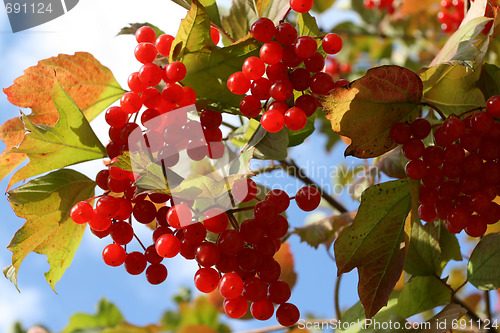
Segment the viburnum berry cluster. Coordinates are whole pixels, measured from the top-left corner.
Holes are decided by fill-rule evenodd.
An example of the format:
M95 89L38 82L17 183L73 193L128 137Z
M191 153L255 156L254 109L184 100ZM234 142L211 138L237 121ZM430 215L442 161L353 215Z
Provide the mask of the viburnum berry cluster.
M363 4L366 9L376 9L381 11L385 11L389 14L390 14L394 13L395 9L394 4L394 0L363 0Z
M395 123L390 130L390 137L393 142L402 145L402 153L409 161L405 168L407 176L412 179L421 181L418 214L423 221L431 222L437 219L444 220L446 228L453 233L460 233L463 229L469 236L480 237L485 233L488 224L493 224L500 220L500 206L493 200L500 192L500 149L497 144L500 139L500 122L494 118L500 117L500 96L493 96L487 102L486 110L469 114L463 119L457 116L451 116L436 127L433 136L434 145L425 146L422 140L426 139L431 132L431 124L424 118L417 119L410 124L404 123Z
M464 9L465 4L463 0L442 0L440 4L440 10L437 15L438 19L441 24L441 28L443 32L450 33L456 31L465 17L465 13ZM485 15L483 16L493 18L493 10L492 6L498 6L498 0L493 0L486 6ZM490 22L485 25L483 32L485 34L487 34L491 28L494 22Z
M218 289L224 300L224 311L232 318L241 318L249 309L253 317L260 320L272 318L277 304L276 318L283 326L291 326L298 321L300 314L296 306L288 302L291 292L289 285L280 279L281 267L273 258L288 230L288 221L282 214L287 210L291 199L287 193L278 189L269 191L263 200L257 198L258 186L249 178L238 178L228 192L232 203L232 208L214 206L202 208L194 205L196 198L176 198L166 191L139 191L135 184L141 175L115 165L125 153L145 154L166 173L184 159L194 161L222 159L228 148L222 141L222 114L205 109L194 119L185 107L197 101L194 90L179 83L186 76L186 68L182 62L172 62L163 68L154 63L158 56L169 55L173 37L169 35L156 36L154 30L146 26L137 30L136 37L138 44L135 50L136 59L143 64L139 71L131 74L128 81L131 92L125 93L117 106L110 107L106 112L105 118L110 127L109 131L110 141L106 148L111 163L97 174L96 183L105 193L98 197L94 208L90 203L91 199L77 203L69 213L73 221L80 224L88 223L93 234L100 238L110 236L112 241L102 252L103 261L110 266L123 266L129 274L138 275L144 272L149 283L157 285L165 281L168 274L167 267L162 263L165 258L172 258L179 255L189 260L195 260L200 267L194 278L195 287L206 294ZM307 186L300 189L293 198L301 210L311 211L317 208L322 197L316 188ZM152 227L152 243L144 245L135 234L134 226L146 224ZM237 221L235 213L248 210L253 210L253 218ZM127 246L135 237L143 251L127 251ZM254 206L238 208L237 204L256 201Z
M342 39L336 33L330 33L320 38L316 38L309 36L299 36L295 27L289 23L283 21L277 26L268 18L263 17L252 23L251 32L256 40L263 43L260 49L258 57L253 56L246 59L241 70L232 74L227 81L227 86L232 93L239 95L245 95L239 105L241 113L248 118L258 117L264 109L260 120L263 128L272 133L280 131L285 125L290 131L298 131L305 127L308 117L312 116L321 105L315 96L328 94L333 88L338 87L330 75L324 72L325 62L324 54L336 54L342 49ZM291 8L301 13L306 12L312 7L312 1L290 1ZM317 46L321 39L322 54ZM340 85L347 84L344 79ZM300 94L297 98L294 94ZM246 95L249 90L250 94Z

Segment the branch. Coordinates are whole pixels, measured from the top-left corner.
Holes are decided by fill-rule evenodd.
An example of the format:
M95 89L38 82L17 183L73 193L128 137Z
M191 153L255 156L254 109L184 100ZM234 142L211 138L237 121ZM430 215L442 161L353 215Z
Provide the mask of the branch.
M429 107L431 109L434 111L439 114L439 116L444 120L448 118L443 114L441 110L435 106L429 103L425 102L421 103L420 104L420 105Z
M324 191L322 189L319 185L308 177L305 173L303 169L299 168L295 162L291 159L287 160L283 160L278 162L284 167L285 171L291 176L295 177L303 182L307 185L317 188L320 192L323 199L329 203L333 207L339 211L340 213L344 213L348 212L347 208L345 207L339 202L334 198Z
M467 315L471 318L478 328L482 328L486 326L486 325L482 319L466 304L461 300L455 297L454 302L455 303L461 306L467 310ZM486 332L494 333L498 333L494 327L489 326L489 328ZM482 323L479 326L478 323Z

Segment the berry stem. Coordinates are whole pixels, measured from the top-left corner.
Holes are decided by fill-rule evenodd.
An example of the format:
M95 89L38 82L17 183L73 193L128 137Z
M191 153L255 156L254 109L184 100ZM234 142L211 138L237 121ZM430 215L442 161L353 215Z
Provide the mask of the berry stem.
M256 205L252 206L237 208L228 210L228 215L229 213L231 214L243 211L252 210L256 207L254 206Z
M440 110L435 106L427 102L425 102L421 103L422 106L426 106L428 107L434 111L440 116L442 120L446 120L447 118L442 112L441 110Z
M330 205L336 209L341 213L348 212L347 208L327 193L321 189L318 184L309 178L305 173L303 169L299 168L292 158L288 160L284 160L278 161L284 168L289 175L295 177L303 182L307 185L314 187L320 190L321 195L325 201L327 201Z
M222 125L227 127L234 131L235 129L236 131L237 127L233 125L223 121L222 124Z
M234 230L239 231L239 226L235 217L234 216L232 212L228 211L227 214L229 218L229 220L231 224L234 229Z
M135 233L134 231L134 236L139 243L141 247L142 247L145 252L146 250L146 248Z
M286 19L286 18L290 12L292 8L290 7L289 7L286 13L285 13L283 17L279 22L280 24L284 22Z
M484 107L476 107L476 108L466 111L461 114L457 116L455 115L458 119L459 118L463 117L463 116L473 112L478 111L485 109Z

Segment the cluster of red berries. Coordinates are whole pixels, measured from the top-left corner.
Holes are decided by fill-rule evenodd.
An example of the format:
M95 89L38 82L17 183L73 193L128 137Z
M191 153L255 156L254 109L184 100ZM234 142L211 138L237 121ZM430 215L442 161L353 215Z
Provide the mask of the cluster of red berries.
M438 13L438 19L441 24L442 31L449 33L456 31L464 18L464 0L443 0L440 4L441 9Z
M318 50L318 39L308 36L298 36L296 28L291 24L284 22L275 27L274 23L268 18L260 18L252 24L251 31L255 39L264 43L260 48L259 57L250 57L245 60L241 71L232 74L227 81L227 86L232 93L239 95L245 95L250 89L250 94L245 96L240 103L240 110L243 115L249 118L258 117L263 109L266 109L261 118L262 127L270 132L279 132L284 126L293 131L301 130L306 124L307 120L316 110L321 105L313 95L327 95L335 86L332 77L323 71L325 64L325 58ZM331 33L323 37L321 43L323 51L329 54L334 54L340 51L342 47L342 40L337 34ZM303 93L293 103L291 108L288 101L294 97L294 91Z
M285 236L288 230L288 221L281 215L290 205L290 198L283 190L273 190L268 192L265 198L249 209L253 209L253 218L238 223L231 210L227 211L215 207L202 212L194 212L190 202L173 203L173 199L167 194L158 193L142 194L130 198L128 190L119 197L114 196L121 194L107 192L97 200L95 209L86 201L77 203L71 210L71 218L78 224L89 223L92 232L101 238L111 235L113 242L105 247L102 254L104 262L111 266L125 266L125 270L132 275L138 275L145 271L146 279L152 284L161 284L167 277L167 269L162 262L165 258L172 258L179 255L189 260L196 260L200 268L196 273L194 278L195 286L204 293L209 293L217 289L224 298L224 311L232 318L239 318L246 314L250 302L250 312L255 319L264 320L271 318L274 313L274 305L278 305L275 318L284 326L291 326L298 321L300 314L296 306L287 302L291 295L290 288L286 282L280 280L281 268L279 264L273 257L281 245L280 239ZM152 236L153 244L145 248L140 241L143 251L126 252L126 247L136 235L132 226L132 218L139 223L146 224L156 221L156 227ZM236 202L248 202L256 198L258 188L252 180L243 178L236 181L230 193ZM318 207L321 197L319 191L311 187L303 187L295 195L296 204L305 211L312 211ZM108 172L111 179L120 178L132 179L132 174L111 165ZM212 242L206 239L208 232L216 235L216 241ZM156 204L162 205L158 210Z
M463 120L453 115L437 127L433 135L435 144L426 147L422 141L431 133L431 125L426 119L418 118L410 124L400 123L393 125L390 131L390 137L393 142L401 144L404 156L410 160L406 165L406 173L409 178L422 181L419 198L420 205L418 211L420 217L423 221L431 222L437 219L444 220L446 228L453 233L460 233L463 229L469 236L480 237L485 233L488 224L494 224L500 220L500 205L493 201L500 192L500 148L498 144L500 137L500 123L493 118L500 117L500 96L493 96L487 102L486 110L467 115Z
M364 0L363 3L365 8L368 9L377 9L381 11L385 11L389 14L390 14L394 13L395 9L394 4L394 0Z
M325 65L324 72L331 75L335 81L335 87L343 86L349 83L349 81L341 78L350 73L351 73L351 64L345 62L339 62L334 56L328 55L325 60Z

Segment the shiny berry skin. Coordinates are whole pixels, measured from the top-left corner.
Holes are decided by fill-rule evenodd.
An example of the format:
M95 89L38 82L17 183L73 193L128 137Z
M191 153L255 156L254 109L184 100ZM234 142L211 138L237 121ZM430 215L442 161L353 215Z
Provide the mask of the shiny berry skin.
M429 121L423 118L416 118L410 125L411 133L414 138L423 140L424 139L430 134L431 128Z
M282 129L285 124L284 115L280 112L276 110L269 110L264 113L264 114L261 119L261 123L264 129L269 132L274 133L278 132Z
M156 208L154 204L150 201L143 200L139 202L137 202L134 206L133 211L133 215L136 220L141 223L146 224L150 223L151 222L155 219L156 215Z
M321 195L319 191L315 188L310 186L305 186L298 190L295 197L296 204L298 205L301 210L306 211L312 211L318 207L320 203L321 199Z
M133 92L125 92L120 99L120 101L121 109L126 112L126 113L131 114L138 112L141 108L142 106L142 102L141 97L137 94Z
M114 242L119 245L125 245L131 242L132 238L133 240L134 232L132 226L128 223L123 221L119 221L114 223L113 223L111 227L110 228L110 234Z
M148 26L141 26L135 33L135 37L137 42L139 43L146 42L151 43L155 43L156 38L156 34L153 28L152 28Z
M168 57L170 53L172 42L176 38L172 36L167 34L164 34L157 37L155 44L158 52L162 55L166 57Z
M232 299L236 298L240 296L243 290L243 280L238 274L234 273L226 273L220 280L218 288L220 293L224 298L228 299Z
M199 265L205 267L210 267L216 264L220 257L220 251L215 243L207 242L203 242L197 247L196 251L195 258Z
M412 138L402 146L402 151L404 156L410 160L414 160L420 158L423 154L425 150L425 146L421 140L419 139Z
M243 238L239 232L233 229L229 229L221 233L217 241L217 245L221 253L223 254L236 256L244 247L244 242Z
M125 261L126 257L126 253L124 249L124 248L117 244L109 244L109 245L105 247L102 253L102 256L105 263L110 266L116 267L122 265Z
M177 229L181 229L185 228L191 224L192 218L192 213L190 209L187 205L183 204L173 206L168 212L167 215L167 221L169 225Z
M317 44L315 39L309 36L302 36L298 38L297 39L294 44L294 48L296 55L303 59L309 58L310 57L316 52L317 48Z
M286 192L282 190L278 189L277 189L269 191L266 195L265 200L268 201L273 202L277 209L278 214L279 213L283 213L289 206L290 202L290 198Z
M143 42L144 43L139 43L136 47L134 51L135 56L138 61L144 64L147 63L151 63L155 60L157 55L157 51L155 45L151 43L147 43Z
M215 269L211 268L202 267L195 273L194 280L195 285L198 290L204 293L209 293L215 290L219 283L220 279L219 274Z
M322 95L326 95L327 94L333 89L334 83L332 78L329 74L322 72L318 72L320 73L315 73L311 78L310 87L312 92L316 94Z
M334 33L329 33L323 38L322 43L323 50L328 54L335 54L339 52L342 48L343 43L341 37L338 35Z
M290 303L284 303L279 306L276 312L276 318L281 325L286 327L294 325L299 319L300 317L300 313L297 307L294 305Z
M263 321L270 319L274 313L274 308L273 304L269 299L265 298L259 301L251 303L250 310L252 315L255 319Z
M227 214L222 210L218 208L212 208L205 213L203 217L203 223L206 229L207 230L213 233L220 233L224 232L227 228L229 224L229 220Z
M307 117L304 111L298 107L293 107L291 108L285 112L284 116L285 126L292 131L298 131L302 129L306 126L307 121Z
M412 133L410 125L409 125L405 123L395 123L391 128L389 132L389 137L394 143L399 144L404 144L408 142L410 140Z
M70 216L73 221L78 224L83 224L89 222L92 217L93 217L94 211L91 205L87 202L81 201L83 202L79 202L73 206L70 212Z
M249 118L253 118L258 116L260 114L261 110L261 101L251 95L246 95L242 100L239 105L240 110L241 114Z
M158 254L162 257L168 258L172 258L176 256L180 252L181 244L178 238L172 234L165 234L160 236L155 243L155 247Z
M247 300L253 302L257 302L266 298L268 290L268 285L256 276L245 279L243 285L243 290L242 294Z
M244 316L248 309L248 306L247 301L243 296L239 296L239 297L232 299L226 299L223 304L223 307L226 314L231 318L236 319L240 318Z
M294 26L289 23L285 22L284 22L282 23L281 23L276 27L275 34L276 39L280 44L285 45L291 45L297 38L298 33Z
M290 0L290 7L295 11L299 13L305 13L311 10L313 6L314 2L314 0Z
M177 61L168 64L165 70L166 72L167 78L172 81L177 82L181 81L186 75L186 66L181 62Z
M265 72L266 67L264 63L260 58L253 56L246 59L243 64L242 69L243 74L249 79L252 80L256 80L262 77Z
M275 32L275 28L274 24L270 19L265 17L261 17L252 24L251 28L251 32L256 40L260 41L261 42L266 42L271 41L271 40L274 36Z
M270 284L268 291L269 289L268 297L273 303L278 304L282 304L286 302L287 302L291 295L291 291L289 286L287 282L278 280L280 281L275 281Z
M146 268L147 264L147 261L144 254L140 252L135 251L127 254L125 259L124 266L127 272L132 275L138 275L142 273Z
M210 36L212 41L216 46L219 43L220 39L220 35L219 31L215 28L211 26L210 31Z
M239 95L243 95L250 89L251 85L250 80L242 73L244 72L235 72L228 78L227 85L228 89L234 94Z
M275 41L270 41L263 44L260 49L259 54L260 59L265 63L269 65L278 64L276 63L280 62L283 56L283 49L279 43Z
M232 195L237 202L247 202L252 200L256 197L258 190L256 183L252 179L248 178L242 178L235 181L231 190Z
M111 127L120 128L126 124L128 120L128 114L121 109L121 108L116 106L112 106L106 111L105 115L105 119L106 121Z
M168 273L167 269L163 264L157 263L159 264L151 264L146 270L146 277L147 281L151 284L156 285L160 284L166 280Z
M500 117L500 95L496 95L489 98L486 103L486 110L491 116L496 117Z
M421 160L417 159L416 160L412 160L407 163L405 167L405 171L408 177L412 179L418 180L424 178L427 172L427 167L425 163Z

